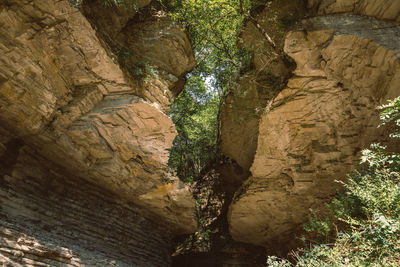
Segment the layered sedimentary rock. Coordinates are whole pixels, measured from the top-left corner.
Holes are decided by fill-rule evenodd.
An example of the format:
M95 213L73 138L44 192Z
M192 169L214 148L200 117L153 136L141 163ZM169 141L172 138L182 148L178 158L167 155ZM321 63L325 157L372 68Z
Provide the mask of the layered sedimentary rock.
M29 238L37 230L37 239L40 244L42 223L47 220L50 228L67 229L72 233L79 222L86 219L91 210L100 216L83 222L81 227L94 229L104 223L109 226L98 231L114 233L111 226L124 213L107 216L102 207L112 210L129 205L136 208L126 209L127 218L121 218L121 227L113 238L117 240L123 237L138 243L145 242L154 234L153 251L160 249L162 255L154 264L168 263L167 254L170 231L181 234L193 232L196 227L194 211L194 201L189 190L166 172L169 151L176 133L175 127L165 112L182 82L183 75L193 67L194 61L187 35L164 16L157 18L150 14L151 18L145 23L136 22L136 7L144 7L147 3L136 3L135 10L128 7L100 6L102 1L87 1L79 10L66 1L3 1L0 8L0 157L10 163L2 164L2 214L5 222L17 222L9 237L13 242L23 235ZM163 51L162 56L149 63L135 65L134 71L143 71L139 77L122 65L116 46L105 37L113 28L118 42L123 42L124 52L129 53L129 62L152 59ZM90 23L81 12L96 2L103 15L116 24L114 29L111 23L108 29L100 29L101 13L90 16ZM132 261L123 261L130 266L144 261L148 254L140 252L136 255L134 244L129 251ZM100 232L93 235L82 230L83 240L93 240L102 238ZM23 156L23 160L8 160L12 145L17 143L14 154ZM160 229L146 234L138 234L142 220L145 227ZM32 193L32 203L24 196L29 187L44 189ZM68 198L58 194L57 187L71 189ZM57 239L57 233L51 233L48 241L60 244L65 242ZM110 249L117 253L118 242L110 241ZM40 201L37 205L47 206L48 213L34 206ZM42 253L43 258L53 255L51 251ZM41 222L29 227L29 220ZM27 252L40 258L39 252ZM48 183L57 185L45 190ZM74 243L71 236L66 247ZM150 39L152 45L149 51L147 45ZM70 207L69 200L78 203ZM82 246L83 250L90 250L90 246ZM31 157L22 155L28 150ZM98 193L91 198L91 191ZM111 197L101 200L103 195ZM157 221L157 225L147 219ZM82 1L69 1L78 4ZM22 250L15 245L14 249Z
M368 16L383 20L388 20L400 22L400 15L399 13L400 5L399 1L393 0L386 0L388 1L380 0L308 0L308 7L315 10L318 15L334 14L339 13L352 13L354 14Z
M131 0L121 2L115 7L107 1L106 5L103 0L82 1L82 11L89 20L101 38L114 53L113 59L118 62L125 73L129 76L135 76L129 81L134 84L136 94L156 104L163 110L168 112L170 104L183 88L185 75L195 66L194 55L187 34L174 22L169 18L165 12L160 10L155 1L151 6L148 0L141 1Z
M287 57L283 53L279 53L279 47L283 46L285 32L295 21L303 16L305 12L304 3L302 0L284 0L280 1L273 1L267 4L268 6L246 25L241 35L242 43L239 45L254 52L252 62L253 70L241 76L238 82L225 98L222 104L219 118L220 124L220 144L222 153L234 160L246 171L250 168L257 146L259 120L265 109L278 92L283 89L294 67L293 62ZM272 38L277 48L273 49L270 43L262 31L262 29L268 29L269 38Z
M256 76L250 75L243 76L236 87L225 97L219 117L220 123L220 132L221 148L224 154L235 160L242 169L247 170L250 168L257 146L259 119L268 100L272 98L273 94L264 94L269 91L260 86ZM234 114L241 114L239 117Z
M0 197L1 201L0 218L0 265L5 266L137 266L169 266L172 234L168 229L168 225L157 223L143 216L145 211L139 208L134 204L121 201L118 195L109 192L95 184L87 182L50 163L45 163L46 159L38 157L36 152L25 146L21 140L14 139L6 145L7 150L1 157Z
M383 129L376 129L379 120L376 106L400 94L400 26L395 22L384 22L376 19L350 14L320 16L302 21L297 30L290 31L285 38L284 51L295 60L297 66L284 89L275 97L262 116L258 128L258 139L256 153L250 169L251 176L236 193L228 215L231 234L235 240L266 246L274 244L275 248L284 243L288 247L295 234L297 228L306 220L311 208L318 210L334 194L337 187L335 180L343 180L359 159L360 151L374 141L384 142L387 136ZM334 1L322 1L318 14L337 13L352 11L357 14L369 15L374 17L397 20L400 11L400 7L390 13L396 12L396 16L389 15L380 8L373 8L375 13L371 14L372 3L365 1L358 1L354 8L347 10L325 11ZM392 4L392 8L397 7L396 1L386 1L385 5Z

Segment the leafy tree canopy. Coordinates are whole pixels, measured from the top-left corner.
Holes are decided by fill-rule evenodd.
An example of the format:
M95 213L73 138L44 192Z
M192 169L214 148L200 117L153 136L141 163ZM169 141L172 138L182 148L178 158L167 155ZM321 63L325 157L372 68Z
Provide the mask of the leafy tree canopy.
M179 177L186 182L192 181L200 173L203 168L216 158L218 153L217 148L218 114L220 101L224 93L229 90L230 82L236 78L237 73L248 65L251 58L250 53L237 45L240 41L239 34L250 13L252 7L257 3L251 0L180 0L164 1L162 3L172 18L183 26L189 34L197 63L196 67L187 77L187 82L183 91L171 106L171 117L177 127L178 135L174 142L174 146L171 150L169 165L176 170Z

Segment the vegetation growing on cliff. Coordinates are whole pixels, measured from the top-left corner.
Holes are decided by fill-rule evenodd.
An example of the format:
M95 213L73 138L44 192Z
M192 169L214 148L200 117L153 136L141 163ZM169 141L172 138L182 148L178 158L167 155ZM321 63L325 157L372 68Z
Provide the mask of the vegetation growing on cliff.
M331 216L320 216L316 214L305 227L306 231L312 233L318 242L306 248L293 253L294 264L286 260L280 260L275 257L270 257L267 262L268 266L399 266L400 260L400 154L387 152L386 148L378 144L372 144L370 149L363 150L360 169L350 174L348 182L344 184L346 192L337 196L328 206ZM400 96L386 105L381 106L381 126L389 124L400 126ZM398 127L389 137L393 138L400 138L400 131Z
M289 71L277 72L273 75L266 75L260 72L259 74L274 84L274 88L281 89L284 85L291 67L291 63L282 51L284 33L289 26L293 24L303 11L295 8L304 6L303 0L284 1L280 0L179 0L173 1L161 0L171 17L182 25L189 33L197 63L195 70L189 74L189 81L183 92L174 103L172 117L175 124L179 124L184 116L189 117L195 116L204 118L190 127L177 125L179 135L175 140L171 153L170 166L177 171L179 177L185 181L190 181L199 174L201 169L214 160L218 152L218 131L217 118L219 110L219 105L224 95L235 87L235 82L246 72L252 69L254 49L270 56L270 62L274 61L278 65L287 66ZM252 25L261 35L263 39L257 48L251 47L252 53L243 47L249 46L241 37L241 32L246 24ZM198 78L197 84L203 83L205 90L199 91L190 80ZM256 19L256 14L264 8L268 10L267 16ZM192 105L192 112L187 114L187 108L183 108L189 101ZM279 12L280 4L284 5L284 12ZM193 133L202 133L202 135L190 134L189 130ZM274 25L266 28L265 24ZM200 97L203 101L197 101Z
M270 51L278 51L281 44L273 41L275 35L269 35L270 29L264 30L253 16L257 7L271 8L271 3L280 1L256 0L155 0L147 7L147 11L164 12L185 29L189 34L197 64L194 70L187 77L187 82L183 91L171 106L171 118L174 122L178 132L178 136L174 141L174 145L170 152L169 165L183 181L189 182L199 175L202 169L215 160L218 153L217 141L218 137L218 126L217 119L221 100L226 92L230 91L240 74L251 68L252 54L243 47L240 34L246 22L252 23L262 34L269 45ZM157 78L158 69L145 61L135 62L132 51L114 43L113 51L121 67L136 81ZM93 7L112 8L118 7L135 11L139 16L144 10L136 7L135 1L105 0L96 0ZM68 0L72 5L82 10L86 1L78 0ZM280 79L275 78L274 83L281 85L282 75L278 75ZM280 35L283 35L284 27L279 26ZM276 16L271 15L269 20L277 20Z
M186 182L191 181L200 174L201 170L216 158L218 154L217 142L218 134L218 124L217 120L220 102L225 92L229 90L232 81L236 78L238 73L249 65L251 54L244 49L239 48L237 44L241 41L239 37L240 32L247 18L251 8L256 2L249 0L215 0L211 1L199 0L181 0L177 1L163 1L163 5L169 9L170 16L188 30L197 62L196 68L188 76L188 80L183 91L171 106L171 117L178 129L178 136L174 141L174 146L171 150L169 165L176 170L179 177Z

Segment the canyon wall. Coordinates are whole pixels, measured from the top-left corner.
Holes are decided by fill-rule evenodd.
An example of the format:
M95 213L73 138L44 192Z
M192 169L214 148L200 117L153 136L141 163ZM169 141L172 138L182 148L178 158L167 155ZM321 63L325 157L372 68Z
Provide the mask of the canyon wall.
M175 127L167 115L170 103L182 88L185 74L194 67L194 57L187 34L147 1L128 1L122 6L105 6L103 1L61 1L43 0L19 1L6 0L0 4L0 147L1 236L0 259L6 266L77 266L81 265L140 266L169 266L172 235L194 232L197 224L194 212L195 203L188 188L167 172L168 151L176 134Z
M359 159L360 151L372 142L387 142L387 129L377 129L378 113L375 107L400 94L400 2L396 0L289 0L271 1L244 29L240 45L254 51L252 70L244 74L225 99L220 112L220 143L222 152L228 157L195 186L195 194L206 201L197 204L202 224L198 229L195 213L195 202L188 187L167 171L168 151L177 132L168 115L170 104L183 88L185 75L196 65L188 36L155 4L147 0L128 0L117 6L101 0L74 1L30 0L7 0L0 3L0 260L4 266L166 266L171 265L172 237L197 231L198 236L208 232L221 249L196 259L198 264L214 262L246 265L259 263L265 247L273 251L286 250L295 246L295 237L312 210L321 210L337 189L336 180L343 180ZM263 31L270 34L277 47L272 48ZM209 244L197 244L200 238L190 244L198 249ZM184 257L177 260L179 264L188 260Z
M246 79L255 81L245 84L245 89L254 88L245 96L240 92L245 92L242 82L228 96L221 112L221 125L222 151L240 164L244 170L250 169L251 175L237 191L229 209L228 218L231 236L236 240L267 247L272 250L289 249L295 245L296 234L310 214L310 209L321 210L326 202L333 196L338 185L334 180L345 180L347 174L359 160L361 150L368 147L371 142L386 143L388 130L376 128L379 122L377 106L400 94L400 28L399 24L400 6L399 1L309 1L307 7L308 18L298 20L282 37L272 36L277 43L281 42L285 53L296 63L290 77L276 67L280 58L262 51L263 44L247 45L255 51L254 64L255 68ZM251 40L267 40L251 25L244 30L243 36ZM267 32L270 28L266 17L270 11L265 10L256 17ZM228 147L229 135L239 146ZM278 25L285 23L279 16L281 9L277 11ZM264 62L271 60L269 64L261 65L260 55L264 55ZM288 76L283 87L278 78ZM268 75L264 81L260 77L263 73ZM242 119L246 115L251 119ZM294 2L287 5L294 7Z

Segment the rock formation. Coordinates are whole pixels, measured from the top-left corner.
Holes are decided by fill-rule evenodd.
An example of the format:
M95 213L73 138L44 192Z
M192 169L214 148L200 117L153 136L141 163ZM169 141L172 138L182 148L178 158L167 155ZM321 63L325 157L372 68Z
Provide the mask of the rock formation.
M307 0L309 9L314 9L319 16L328 14L349 13L353 13L353 14L371 17L374 17L381 20L389 20L393 21L400 22L400 18L399 14L400 4L398 1L392 0L385 1L379 0Z
M119 195L112 193L97 185L86 181L67 172L62 168L51 163L45 158L39 157L36 152L20 141L14 139L6 145L6 151L1 157L1 185L0 196L1 202L0 219L0 265L5 266L142 266L169 266L172 234L167 223L162 224L149 216L144 216L146 210L141 209L131 202L122 201Z
M219 119L221 124L220 129L220 143L222 152L227 156L234 160L245 170L249 169L253 160L257 146L258 124L265 107L269 105L272 98L284 87L286 82L295 66L284 54L278 55L263 35L257 28L254 22L250 21L246 26L241 35L242 41L241 46L253 51L253 69L240 77L236 85L225 98L222 105ZM267 29L270 35L274 40L277 47L282 47L283 45L286 26L275 22L276 20L281 21L285 20L286 24L290 24L303 16L305 12L303 0L290 1L292 0L283 0L278 2L276 1L271 2L269 6L260 12L255 18L260 27Z
M317 15L303 20L284 36L284 52L294 60L297 66L287 84L271 101L265 101L263 106L259 107L260 100L243 102L247 109L255 108L259 110L259 122L255 117L251 131L248 126L236 125L237 138L242 140L240 126L254 133L245 142L252 142L252 146L243 144L243 151L236 148L236 155L222 146L223 152L232 157L245 168L250 166L251 175L238 190L230 207L228 217L231 235L235 240L275 248L283 244L288 248L297 230L310 214L309 209L322 209L324 203L334 194L337 187L335 180L343 180L359 159L361 149L368 147L371 142L378 141L385 142L384 131L376 129L378 122L378 112L375 107L400 94L400 27L398 23L400 8L399 1L309 1L309 9ZM222 122L221 137L234 132L224 127L225 116ZM231 113L227 118L233 121L246 113ZM228 95L227 103L234 101L241 103L240 95L231 100ZM258 96L266 95L260 86Z
M199 224L198 228L196 232L180 241L173 256L173 266L262 266L265 262L265 249L261 247L234 241L229 233L229 226L227 220L227 212L234 193L247 174L242 171L241 167L227 158L221 158L216 165L193 184L193 195L196 200L196 212Z
M195 231L194 199L188 189L167 173L168 151L176 134L175 127L166 114L170 103L182 87L183 77L194 65L194 58L187 35L164 15L154 11L154 7L145 2L128 1L135 6L102 6L103 1L73 1L80 9L75 8L67 1L38 0L22 1L7 0L0 5L0 97L1 217L2 226L1 261L12 266L42 263L46 266L99 264L124 266L141 265L161 266L168 265L171 236ZM97 8L95 13L89 13L91 5Z
M169 153L176 131L168 115L170 104L183 88L185 75L196 65L188 35L166 16L156 4L146 0L109 1L95 0L5 0L0 3L0 260L3 266L164 266L171 265L172 238L177 235L196 232L195 202L190 191L166 170ZM344 180L359 158L360 151L374 141L386 142L384 129L376 129L378 121L376 106L400 94L400 2L396 0L273 0L266 8L250 19L242 34L242 46L254 51L252 70L243 75L225 99L220 112L220 143L222 152L230 158L217 166L195 189L199 210L204 212L198 236L213 228L213 236L225 251L213 251L212 257L201 259L208 264L212 261L230 263L257 262L254 246L245 246L242 242L266 247L272 250L291 249L297 231L310 214L309 208L320 210L333 195L337 186L334 180ZM265 32L271 35L276 47L265 38ZM191 245L202 241L199 237Z

